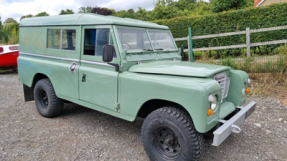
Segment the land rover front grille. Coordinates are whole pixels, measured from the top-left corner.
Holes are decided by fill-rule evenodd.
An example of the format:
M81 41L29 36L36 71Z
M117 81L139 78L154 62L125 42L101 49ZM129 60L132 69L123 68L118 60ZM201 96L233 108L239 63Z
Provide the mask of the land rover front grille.
M221 88L222 95L221 100L222 100L228 96L228 94L230 83L230 78L227 77L226 73L218 73L220 74L216 74L214 77L215 80L220 84Z

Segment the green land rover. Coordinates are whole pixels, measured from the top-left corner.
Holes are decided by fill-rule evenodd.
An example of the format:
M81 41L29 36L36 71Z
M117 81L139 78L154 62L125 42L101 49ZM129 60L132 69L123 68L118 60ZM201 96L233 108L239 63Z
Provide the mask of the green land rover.
M73 14L75 15L52 16L37 18L28 18L20 21L20 55L18 59L18 65L19 77L24 87L25 102L34 100L38 111L42 116L50 118L57 116L61 113L65 102L72 102L129 121L133 121L138 117L145 118L142 128L142 141L146 152L151 160L174 160L178 161L193 160L198 160L202 153L203 148L204 136L208 134L213 137L213 145L218 146L232 133L239 133L241 130L239 126L255 109L256 103L252 102L243 106L246 102L250 80L245 72L231 69L230 67L181 61L181 50L177 48L176 44L168 27L148 22L110 16L103 16L95 14Z

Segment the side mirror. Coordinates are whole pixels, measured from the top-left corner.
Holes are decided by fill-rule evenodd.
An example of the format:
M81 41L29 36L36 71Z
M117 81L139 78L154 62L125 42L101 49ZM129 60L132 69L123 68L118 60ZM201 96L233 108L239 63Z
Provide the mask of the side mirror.
M114 50L115 52L114 46L110 45L104 45L103 50L103 60L104 62L108 62L108 63L112 61L113 60L113 56Z

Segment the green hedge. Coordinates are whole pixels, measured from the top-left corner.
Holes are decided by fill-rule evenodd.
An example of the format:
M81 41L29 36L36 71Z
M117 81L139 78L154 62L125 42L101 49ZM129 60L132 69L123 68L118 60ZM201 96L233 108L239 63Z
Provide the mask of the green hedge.
M193 36L215 34L220 33L240 31L244 30L249 27L251 29L267 28L272 27L287 25L287 3L283 3L274 5L270 6L241 10L198 17L181 17L172 19L162 20L158 20L152 21L159 24L168 26L171 30L175 38L186 37L188 34L188 27L192 27L192 32ZM235 36L231 36L216 38L203 39L197 40L193 40L193 48L220 46L233 45L240 44L244 44L246 41L245 35L237 35ZM280 31L275 31L256 33L251 34L251 43L258 42L270 41L274 40L287 39L287 30L278 30ZM178 42L178 46L183 43L186 48L187 46L187 42ZM272 45L267 48L272 50L274 48L279 45ZM225 52L232 51L238 51L242 49L232 49L230 50L225 50Z

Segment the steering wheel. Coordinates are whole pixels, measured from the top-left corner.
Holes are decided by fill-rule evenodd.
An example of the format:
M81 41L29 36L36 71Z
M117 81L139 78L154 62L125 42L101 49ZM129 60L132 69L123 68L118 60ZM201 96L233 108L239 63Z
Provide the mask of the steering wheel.
M130 45L128 43L124 42L122 44L124 49L130 49Z

